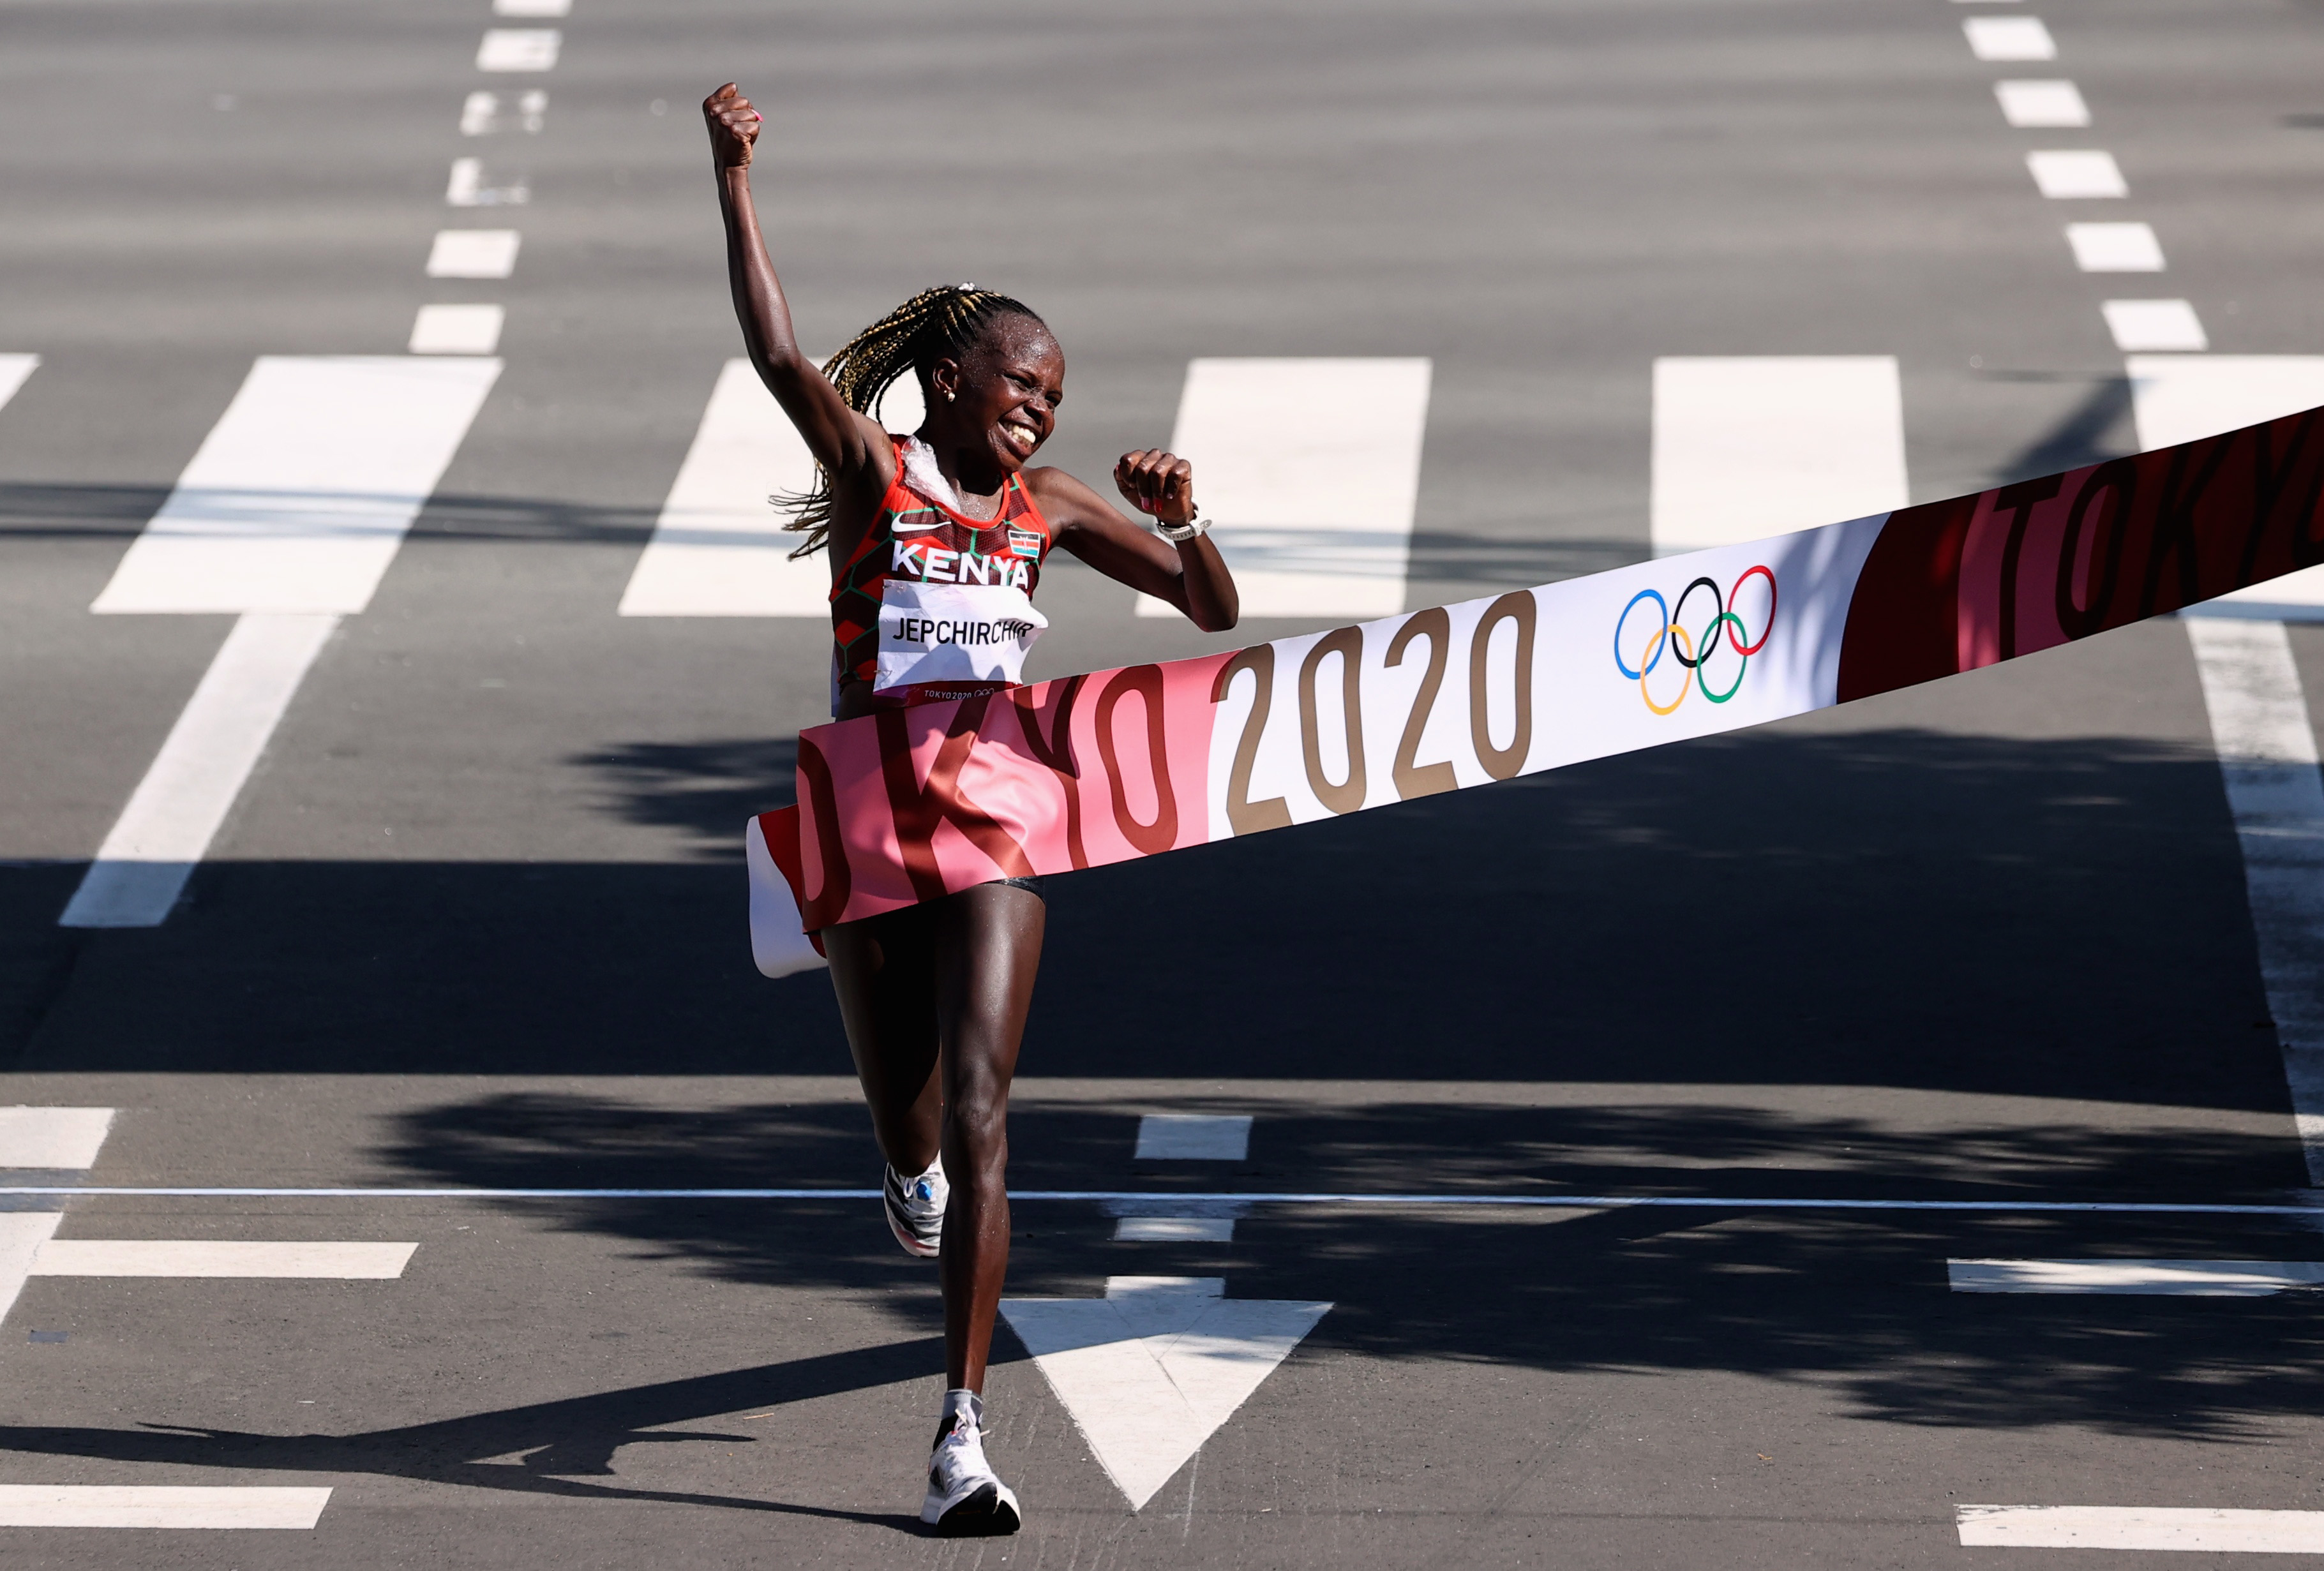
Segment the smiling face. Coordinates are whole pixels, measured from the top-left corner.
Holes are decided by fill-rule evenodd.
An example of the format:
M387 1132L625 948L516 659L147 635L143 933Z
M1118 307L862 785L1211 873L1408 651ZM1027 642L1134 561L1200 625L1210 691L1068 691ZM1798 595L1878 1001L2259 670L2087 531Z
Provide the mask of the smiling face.
M1054 431L1056 409L1063 398L1064 357L1049 330L1036 319L1013 314L994 319L978 342L957 359L941 359L929 368L930 396L925 433L939 453L986 455L1003 473L1019 471Z

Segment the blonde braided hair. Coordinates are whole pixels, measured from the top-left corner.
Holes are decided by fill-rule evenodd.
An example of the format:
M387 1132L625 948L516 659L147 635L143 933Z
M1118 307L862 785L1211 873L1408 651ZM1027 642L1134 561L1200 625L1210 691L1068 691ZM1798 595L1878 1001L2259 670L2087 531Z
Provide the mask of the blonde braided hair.
M850 408L869 416L889 387L908 372L918 372L925 385L927 369L941 358L957 358L978 341L991 323L1003 316L1021 316L1045 326L1037 314L1015 299L966 283L924 289L856 335L823 366L823 372ZM790 556L795 559L825 548L832 521L833 492L829 473L818 464L815 486L804 493L778 493L768 500L779 510L793 515L783 528L808 537Z

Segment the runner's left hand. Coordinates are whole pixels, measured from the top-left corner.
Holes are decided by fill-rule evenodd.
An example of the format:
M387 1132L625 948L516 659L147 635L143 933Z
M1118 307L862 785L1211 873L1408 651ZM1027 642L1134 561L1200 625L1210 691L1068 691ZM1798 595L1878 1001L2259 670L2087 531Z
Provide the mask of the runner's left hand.
M1164 523L1183 524L1194 516L1191 464L1163 450L1141 450L1125 454L1117 464L1114 476L1118 488L1133 507Z

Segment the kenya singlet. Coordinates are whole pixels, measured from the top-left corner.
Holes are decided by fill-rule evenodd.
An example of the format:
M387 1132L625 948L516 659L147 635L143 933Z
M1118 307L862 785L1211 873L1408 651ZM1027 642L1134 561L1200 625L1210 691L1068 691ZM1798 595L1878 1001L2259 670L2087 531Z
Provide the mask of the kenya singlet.
M979 522L927 493L945 488L929 454L912 438L899 437L897 473L869 529L836 577L830 595L835 643L835 689L842 677L870 682L878 701L891 703L963 697L1019 684L1026 653L1047 623L1029 602L1050 540L1050 529L1017 473L1009 475L994 519ZM913 469L923 470L918 485L908 477Z

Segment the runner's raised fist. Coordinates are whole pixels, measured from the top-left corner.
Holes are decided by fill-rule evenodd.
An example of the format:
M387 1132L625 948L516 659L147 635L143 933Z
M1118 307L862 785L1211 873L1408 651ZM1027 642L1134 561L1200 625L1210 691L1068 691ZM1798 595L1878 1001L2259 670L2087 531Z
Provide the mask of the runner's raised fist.
M1184 524L1194 515L1191 464L1164 450L1143 450L1128 453L1118 462L1114 478L1122 494L1134 507L1165 523Z
M715 164L720 169L747 168L752 161L753 146L762 126L762 118L732 81L717 89L704 101L703 109L712 143Z

